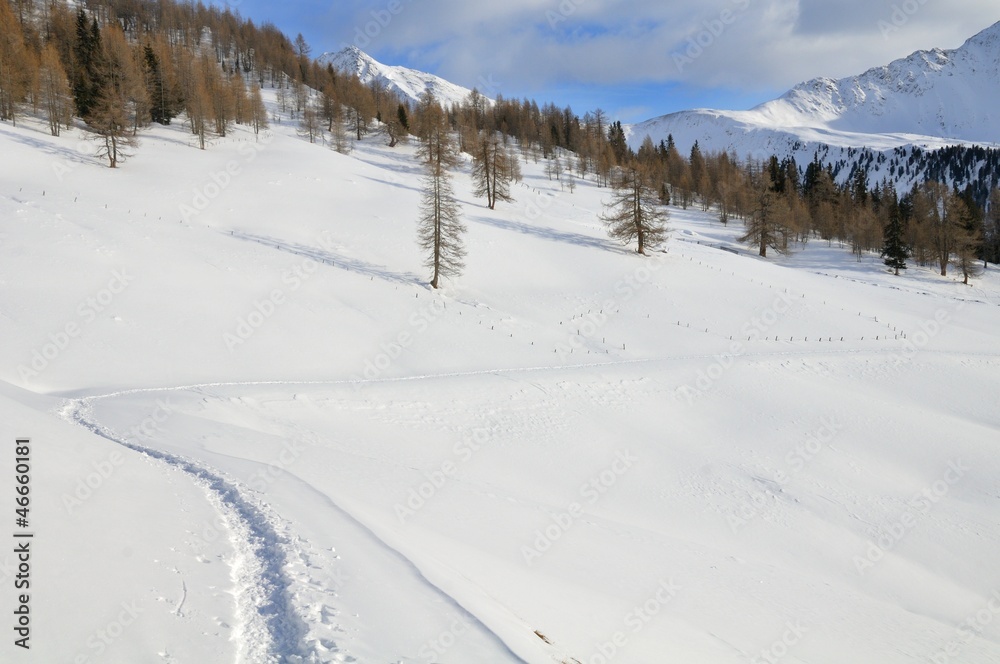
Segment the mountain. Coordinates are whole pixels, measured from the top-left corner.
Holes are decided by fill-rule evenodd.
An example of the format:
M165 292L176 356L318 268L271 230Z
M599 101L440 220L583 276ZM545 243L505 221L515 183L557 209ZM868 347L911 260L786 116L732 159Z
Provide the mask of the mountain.
M652 119L629 128L629 142L637 148L647 135L658 142L672 133L679 146L691 146L697 139L703 149L735 151L738 155L788 154L808 144L809 149L824 145L839 148L865 147L881 151L912 144L927 147L974 143L982 145L995 144L1000 136L1000 26L999 22L969 40L958 49L921 51L860 75L837 80L822 77L799 85L779 98L746 111L692 110Z
M431 90L438 99L446 105L461 103L472 90L457 85L431 74L400 66L383 65L354 45L335 53L325 53L318 59L321 64L331 64L338 70L357 75L362 82L368 84L377 80L381 81L385 88L394 92L404 99L417 102L425 90Z

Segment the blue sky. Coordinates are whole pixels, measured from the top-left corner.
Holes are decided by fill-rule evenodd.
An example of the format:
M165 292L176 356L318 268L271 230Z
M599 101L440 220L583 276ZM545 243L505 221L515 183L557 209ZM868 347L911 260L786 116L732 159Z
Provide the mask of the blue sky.
M598 107L627 123L672 112L697 107L743 109L778 96L796 83L820 76L841 77L856 74L921 49L958 47L968 38L1000 20L997 0L603 0L508 0L479 4L464 0L303 0L275 4L258 0L229 0L226 4L256 22L271 21L292 37L301 32L312 47L314 56L355 44L384 64L402 65L434 73L466 87L478 87L485 93L569 105L579 114Z

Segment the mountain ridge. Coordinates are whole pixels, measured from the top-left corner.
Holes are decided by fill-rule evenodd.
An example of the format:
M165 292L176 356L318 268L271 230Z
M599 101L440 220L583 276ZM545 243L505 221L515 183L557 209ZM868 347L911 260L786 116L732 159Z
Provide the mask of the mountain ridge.
M995 74L1000 68L1000 23L995 24L968 39L960 48L920 50L883 66L874 67L859 75L836 79L821 76L797 85L781 96L746 111L695 109L657 117L627 128L631 144L636 148L648 134L656 143L672 134L679 145L692 144L696 139L703 149L762 155L769 152L787 152L797 143L814 143L835 147L885 149L910 145L932 148L958 144L995 144L1000 133L1000 86Z
M330 64L340 71L356 75L366 85L379 80L386 89L395 93L405 100L416 103L427 89L432 91L437 99L446 106L460 103L466 99L471 90L453 83L435 75L406 67L385 65L357 47L352 45L336 52L326 52L317 59L323 65Z

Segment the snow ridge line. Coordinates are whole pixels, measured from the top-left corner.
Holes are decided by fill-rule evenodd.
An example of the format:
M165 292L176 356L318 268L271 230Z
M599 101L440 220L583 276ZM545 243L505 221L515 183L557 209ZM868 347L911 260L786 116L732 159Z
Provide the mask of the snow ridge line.
M64 418L105 439L168 465L185 473L207 492L209 500L220 513L230 530L232 542L237 551L237 558L231 565L233 579L237 586L237 613L242 623L237 642L240 648L239 662L261 664L312 661L304 655L302 646L306 632L305 623L294 609L290 591L291 583L284 571L287 541L278 532L264 511L244 498L236 484L216 472L188 459L134 443L119 437L110 429L89 419L90 399L70 400L60 413Z
M292 386L357 386L371 384L411 382L429 380L492 375L496 376L537 373L584 368L611 368L623 366L718 358L728 352L723 348L717 352L654 358L642 358L627 360L545 366L500 368L461 372L454 372L368 379L306 380L273 380L200 383L184 385L127 389L73 399L75 401L90 401L115 398L123 396L163 392L175 392L213 388ZM900 351L903 346L884 349L860 349L745 352L739 358L796 357L843 355L879 355ZM1000 358L1000 353L992 353L921 349L920 354L953 355L961 357L977 357ZM70 397L80 392L54 393L50 396Z

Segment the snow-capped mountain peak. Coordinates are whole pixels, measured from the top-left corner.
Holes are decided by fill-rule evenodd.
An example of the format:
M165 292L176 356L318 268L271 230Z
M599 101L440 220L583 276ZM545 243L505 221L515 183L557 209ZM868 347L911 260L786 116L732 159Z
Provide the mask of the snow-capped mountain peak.
M681 146L698 140L703 148L735 151L739 154L779 150L784 144L818 143L841 147L864 147L881 148L912 144L996 143L1000 138L1000 81L996 75L1000 65L1000 22L981 32L956 50L927 49L856 76L841 79L817 78L798 85L782 96L747 111L721 111L699 110L676 113L632 126L630 137L637 146L647 134L657 141L672 133Z
M452 83L435 75L401 66L391 66L380 63L353 44L335 53L324 53L318 60L323 64L330 64L339 71L356 75L365 85L380 80L386 89L394 92L405 100L417 102L424 91L431 90L439 101L446 105L462 103L472 90Z

